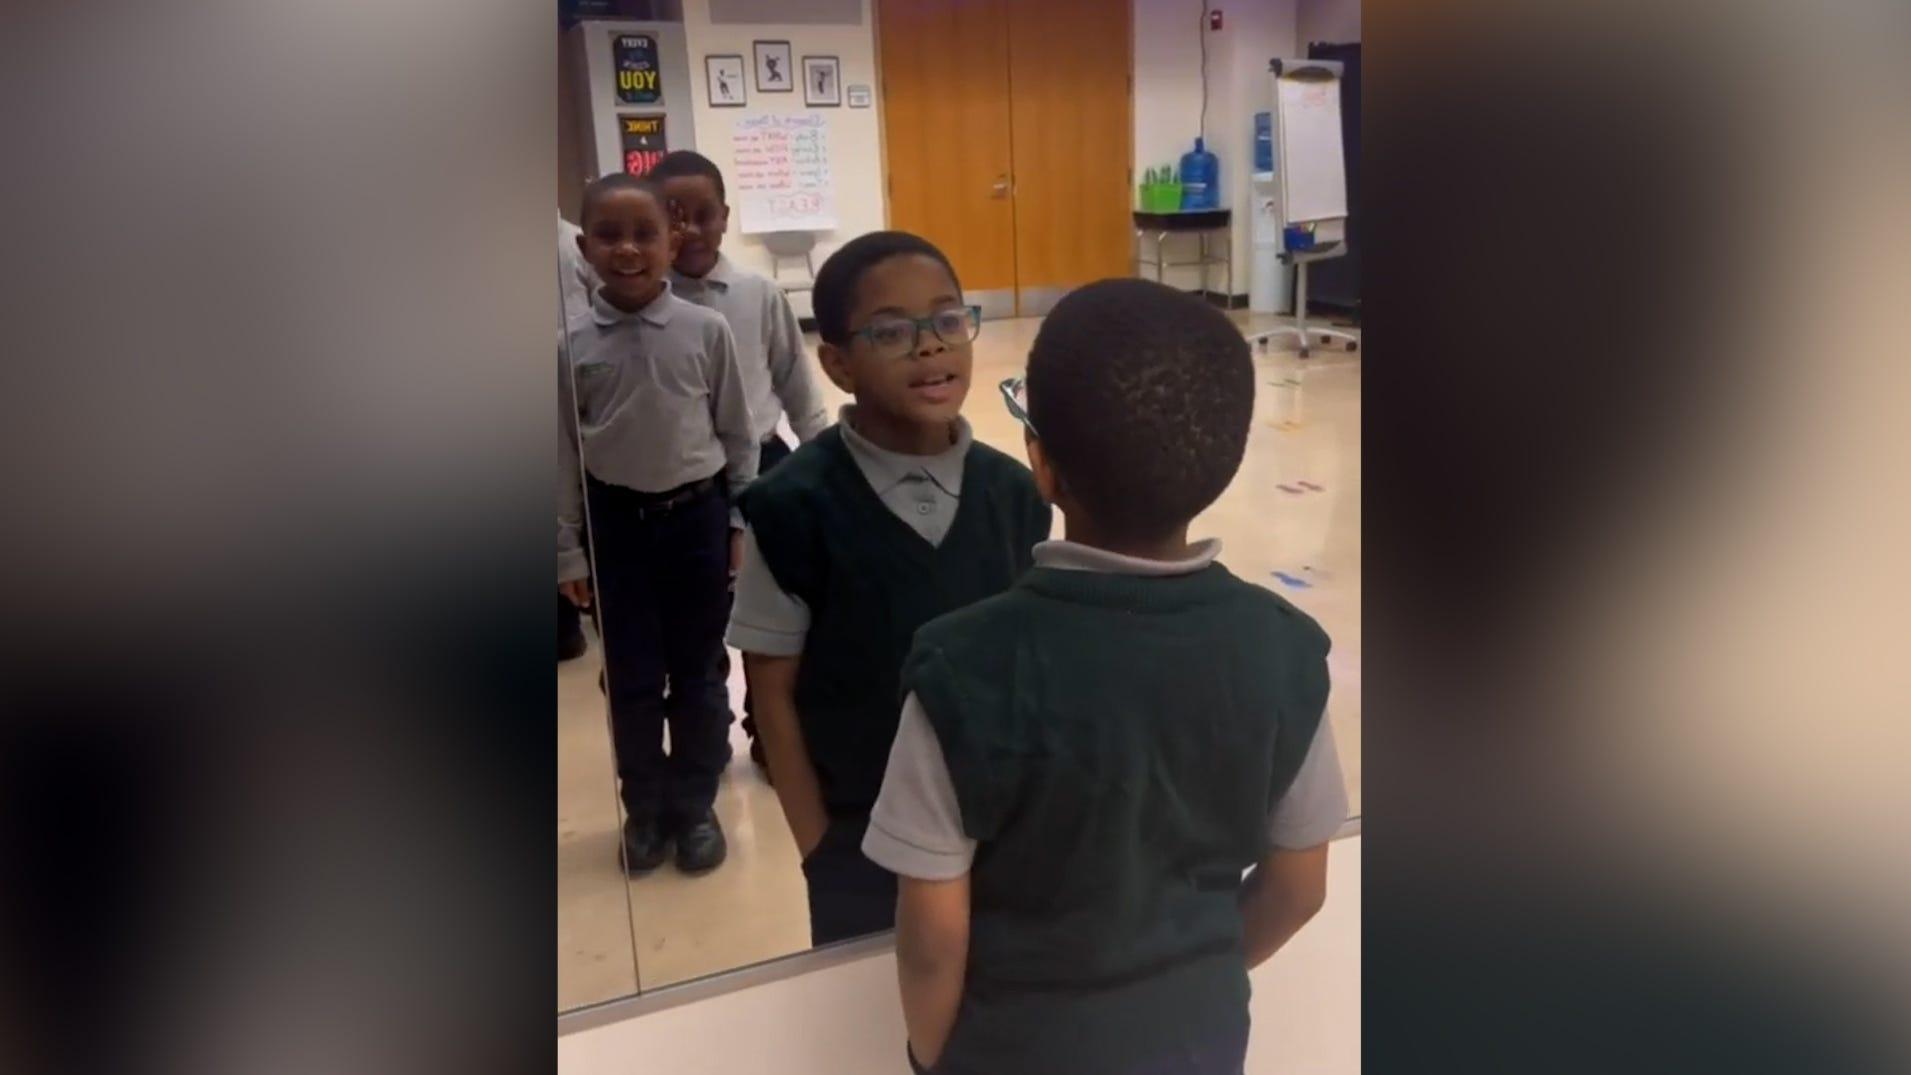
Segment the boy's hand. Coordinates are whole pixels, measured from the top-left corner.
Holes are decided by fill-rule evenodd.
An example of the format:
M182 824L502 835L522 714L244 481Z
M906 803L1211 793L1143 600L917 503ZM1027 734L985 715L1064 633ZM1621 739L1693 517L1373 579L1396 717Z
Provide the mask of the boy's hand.
M829 818L819 780L809 757L795 703L795 685L800 669L800 656L780 657L744 652L746 678L755 698L757 727L780 806L800 854L806 859L817 850L828 830Z
M817 818L806 818L798 814L790 814L789 819L798 848L800 859L808 859L817 849L829 831L829 821L826 813Z
M1328 847L1325 843L1308 850L1270 849L1244 882L1237 899L1243 920L1243 938L1247 964L1250 969L1270 958L1318 912L1325 902Z
M743 537L743 530L732 528L730 532L729 559L729 574L733 584L737 578L742 565Z
M558 585L559 592L576 606L581 609L588 609L591 604L591 595L590 580L586 578L561 582Z

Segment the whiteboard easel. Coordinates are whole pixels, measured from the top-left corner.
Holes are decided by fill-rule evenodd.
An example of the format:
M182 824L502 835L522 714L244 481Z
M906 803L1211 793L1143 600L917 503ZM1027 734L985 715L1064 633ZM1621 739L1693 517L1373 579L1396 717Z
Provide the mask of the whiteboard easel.
M1272 202L1284 260L1297 266L1295 324L1249 337L1263 346L1274 338L1295 337L1300 357L1309 357L1311 340L1317 337L1323 346L1338 339L1349 351L1358 347L1358 338L1336 329L1309 329L1307 325L1307 264L1345 254L1345 163L1339 103L1343 65L1337 61L1272 59L1270 65L1274 131L1276 195ZM1298 224L1313 224L1317 236L1333 237L1331 243L1304 249L1286 249L1286 228Z

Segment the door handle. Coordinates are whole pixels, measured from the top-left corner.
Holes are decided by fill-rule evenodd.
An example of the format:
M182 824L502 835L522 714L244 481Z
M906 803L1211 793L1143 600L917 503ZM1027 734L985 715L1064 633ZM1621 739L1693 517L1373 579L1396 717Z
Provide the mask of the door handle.
M1012 189L1012 183L1010 175L1004 173L997 178L991 189L991 198L1000 199L1008 197Z

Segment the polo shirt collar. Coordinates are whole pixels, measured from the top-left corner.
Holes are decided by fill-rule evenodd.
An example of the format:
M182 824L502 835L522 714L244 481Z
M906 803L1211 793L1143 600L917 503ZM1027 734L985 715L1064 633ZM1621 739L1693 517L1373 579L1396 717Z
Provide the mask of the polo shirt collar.
M671 281L690 289L709 288L727 292L736 282L737 277L734 264L720 251L713 268L701 278L687 276L673 269L671 275Z
M612 305L602 297L601 291L592 291L591 301L593 318L599 326L610 327L636 318L657 327L663 327L669 321L672 296L672 287L669 279L665 279L663 288L656 298L636 312L627 312Z
M854 404L845 404L839 412L838 422L844 441L879 496L916 473L923 472L948 495L960 496L964 462L973 440L972 428L966 419L959 416L955 419L956 439L950 447L936 455L924 456L894 452L876 445L857 432L853 426Z
M1190 544L1190 557L1170 562L1130 556L1064 540L1054 540L1037 543L1032 550L1035 565L1054 569L1087 571L1111 574L1155 577L1188 574L1205 569L1217 558L1221 550L1219 538L1208 538Z

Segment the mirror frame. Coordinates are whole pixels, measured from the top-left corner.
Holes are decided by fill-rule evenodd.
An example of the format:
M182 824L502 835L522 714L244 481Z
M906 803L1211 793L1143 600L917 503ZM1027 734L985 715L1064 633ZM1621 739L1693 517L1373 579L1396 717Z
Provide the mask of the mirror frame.
M559 1013L557 1020L557 1037L580 1032L805 974L824 970L894 949L894 930L887 930L652 989ZM1329 843L1361 834L1362 815L1356 814L1346 819Z

